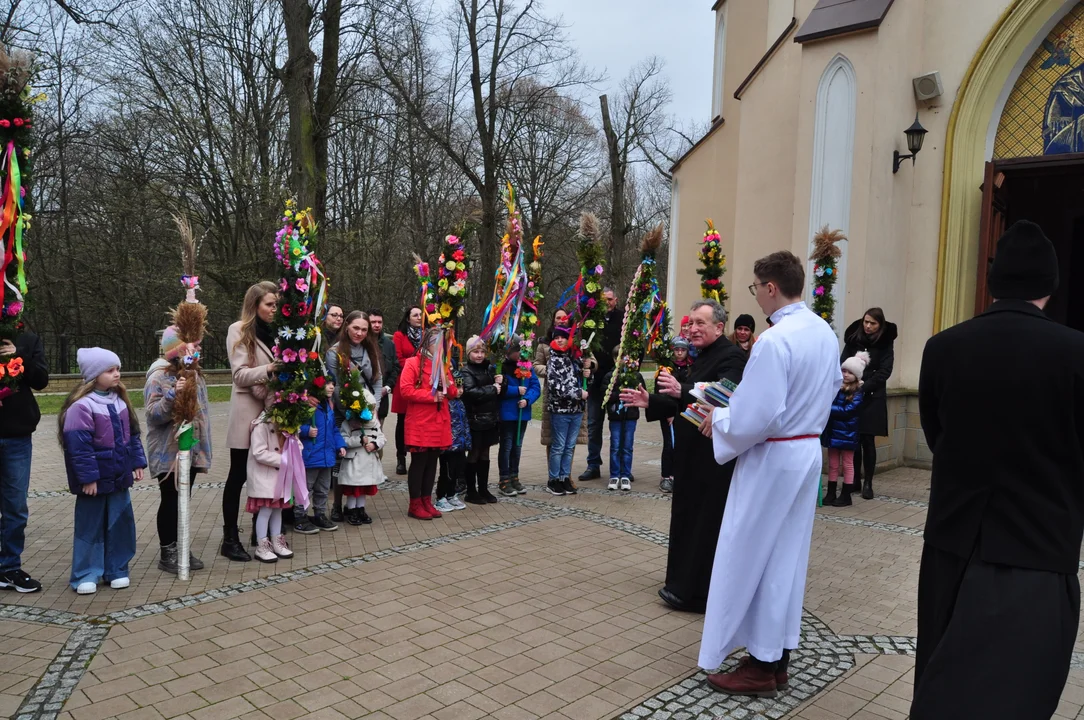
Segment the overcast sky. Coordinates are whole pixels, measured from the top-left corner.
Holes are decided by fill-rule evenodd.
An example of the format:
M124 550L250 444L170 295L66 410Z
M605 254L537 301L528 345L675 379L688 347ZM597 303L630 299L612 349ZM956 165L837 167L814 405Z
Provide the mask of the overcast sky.
M619 82L636 63L651 55L658 55L666 61L666 71L674 96L672 112L681 118L704 123L710 121L714 31L714 15L710 10L711 0L555 0L544 0L545 14L562 15L568 27L569 37L579 50L585 63L598 70L605 70L608 77L603 92L615 92Z

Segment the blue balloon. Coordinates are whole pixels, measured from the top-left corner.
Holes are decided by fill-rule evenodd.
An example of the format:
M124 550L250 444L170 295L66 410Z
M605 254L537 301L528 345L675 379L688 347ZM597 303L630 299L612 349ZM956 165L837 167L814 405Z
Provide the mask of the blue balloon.
M368 421L372 419L372 414L371 410L367 408L367 409L363 410L360 416L361 420Z
M827 268L826 267L825 272L827 275L831 275L833 273L833 269L831 268Z

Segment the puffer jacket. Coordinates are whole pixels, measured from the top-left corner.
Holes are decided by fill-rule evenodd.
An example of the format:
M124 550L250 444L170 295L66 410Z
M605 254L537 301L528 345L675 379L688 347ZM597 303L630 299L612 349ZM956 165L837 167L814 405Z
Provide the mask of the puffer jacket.
M547 408L551 413L562 414L575 414L584 412L586 403L582 396L583 388L583 364L568 351L560 351L551 348L547 369Z
M832 449L853 451L857 449L859 444L859 421L863 399L863 392L859 389L849 400L841 388L833 402L828 423L821 437L821 446Z
M502 388L502 397L500 403L500 420L504 422L529 422L532 417L532 407L541 395L541 386L538 378L533 369L529 378L521 379L515 376L516 362L506 361L502 367L505 384ZM527 405L523 408L519 408L518 404L521 399L526 401ZM519 387L527 387L525 395L520 395Z
M165 370L171 366L162 359L151 366L144 389L146 429L146 452L150 475L157 476L170 473L178 451L176 428L172 415L177 376ZM194 431L198 442L190 453L192 466L196 472L205 473L210 469L212 455L209 416L208 393L204 377L198 376L196 380L199 411L194 421Z
M338 463L338 451L347 446L337 424L334 411L329 400L325 399L315 408L312 420L300 426L299 435L302 445L303 460L306 468L326 468L335 467ZM310 431L314 427L318 430L315 438L310 437Z
M139 433L132 433L127 405L115 392L102 395L93 393L78 400L66 412L63 432L65 465L70 491L74 494L80 494L84 485L96 482L98 495L127 490L133 483L133 471L138 468L147 468L147 463Z
M469 362L461 366L463 381L463 390L462 397L471 429L476 432L490 430L497 427L500 410L500 396L494 383L496 372L494 366L487 362L479 364Z
M449 448L453 441L448 401L437 403L431 391L433 364L431 359L417 355L408 359L401 372L397 394L405 402L406 412L404 438L408 447L435 449ZM458 389L452 379L447 378L447 400L455 399L458 395Z
M620 399L620 387L614 387L613 391L605 406L608 422L638 421L640 417L640 412L638 408L624 405ZM604 375L601 386L604 392L608 388L615 371L611 370ZM639 387L646 387L643 377L639 375Z

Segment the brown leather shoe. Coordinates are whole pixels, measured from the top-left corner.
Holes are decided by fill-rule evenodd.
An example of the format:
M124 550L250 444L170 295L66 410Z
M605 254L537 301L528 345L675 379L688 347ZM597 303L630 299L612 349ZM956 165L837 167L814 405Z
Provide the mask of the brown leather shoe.
M774 671L777 689L781 690L786 688L789 684L789 674L786 667L781 668L779 667L780 663L777 661L775 672ZM739 660L739 667L746 665L752 662L753 658L747 654Z
M729 672L712 674L707 676L707 680L713 689L727 694L768 698L776 697L778 687L774 671L764 669L761 665L743 658L735 669Z

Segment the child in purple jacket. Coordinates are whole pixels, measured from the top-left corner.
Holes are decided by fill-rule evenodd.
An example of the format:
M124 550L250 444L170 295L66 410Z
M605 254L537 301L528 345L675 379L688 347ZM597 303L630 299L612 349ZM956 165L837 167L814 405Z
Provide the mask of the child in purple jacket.
M134 479L140 481L147 463L141 442L139 424L120 378L120 358L111 351L96 347L78 349L77 359L84 384L72 391L66 400L59 416L60 437L70 490L76 496L71 586L79 594L95 593L99 581L109 582L111 588L120 589L129 587L128 564L135 555L136 531L129 491Z

